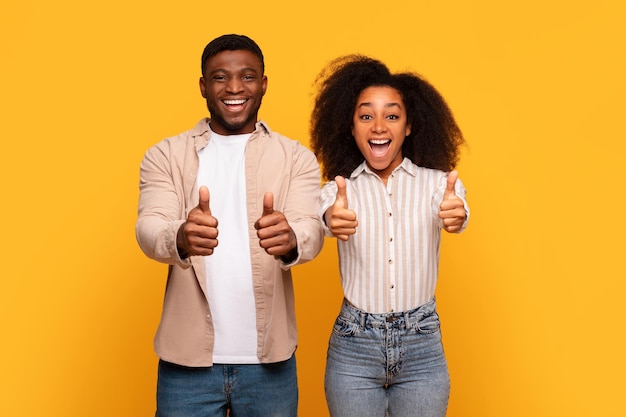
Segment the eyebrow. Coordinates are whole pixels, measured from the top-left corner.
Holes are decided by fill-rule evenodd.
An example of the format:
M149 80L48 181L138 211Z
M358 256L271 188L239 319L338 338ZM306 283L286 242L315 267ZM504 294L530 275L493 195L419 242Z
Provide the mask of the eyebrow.
M401 108L401 106L399 103L393 102L392 103L388 103L383 107L387 108L396 107ZM373 103L369 102L363 102L358 105L357 108L366 107L371 107Z
M259 71L253 67L245 67L241 68L236 70L237 71L233 71L223 68L216 68L212 70L208 71L208 74L221 73L225 73L229 74L236 73L245 73L252 72L256 74L257 74L261 71Z

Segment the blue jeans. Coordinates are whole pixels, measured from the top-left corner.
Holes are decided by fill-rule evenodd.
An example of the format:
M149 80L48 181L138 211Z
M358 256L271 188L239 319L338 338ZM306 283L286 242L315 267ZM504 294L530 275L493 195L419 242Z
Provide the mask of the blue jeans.
M450 389L449 374L441 340L440 324L434 299L412 311L386 314L369 314L361 311L344 301L330 338L327 356L325 379L326 398L331 417L410 417L445 417Z
M156 417L224 417L228 415L232 417L297 417L298 393L295 356L292 356L288 361L270 364L256 364L234 365L215 364L211 367L185 367L159 360L158 372Z

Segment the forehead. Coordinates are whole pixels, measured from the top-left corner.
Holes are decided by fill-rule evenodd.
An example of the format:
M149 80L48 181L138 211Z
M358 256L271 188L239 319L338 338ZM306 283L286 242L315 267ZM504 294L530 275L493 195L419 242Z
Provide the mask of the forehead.
M260 60L253 52L246 50L226 50L218 53L206 60L205 65L206 72L223 71L227 71L229 72L242 70L244 69L256 71L260 73L262 72L262 65Z
M373 102L375 101L380 102L393 103L401 105L403 104L403 100L401 95L399 91L389 86L371 86L362 90L357 100L357 104L365 102Z

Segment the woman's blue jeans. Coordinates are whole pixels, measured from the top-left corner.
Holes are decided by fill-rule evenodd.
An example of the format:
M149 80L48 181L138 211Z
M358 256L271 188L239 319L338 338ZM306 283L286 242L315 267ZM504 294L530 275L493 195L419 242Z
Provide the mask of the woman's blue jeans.
M270 364L227 365L215 364L211 367L185 367L160 360L158 368L157 403L156 417L225 417L230 409L230 417L297 417L298 393L295 356L292 356L288 361Z
M441 340L440 324L434 299L416 309L408 312L384 314L369 314L361 311L344 301L330 338L327 356L325 379L325 393L331 417L426 417L445 417L450 391L450 378Z

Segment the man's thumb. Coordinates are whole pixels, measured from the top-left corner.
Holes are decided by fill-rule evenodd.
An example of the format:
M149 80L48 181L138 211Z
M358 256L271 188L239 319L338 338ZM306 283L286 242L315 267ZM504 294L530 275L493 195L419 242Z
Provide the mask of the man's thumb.
M199 202L198 207L203 213L211 215L211 209L210 211L209 203L210 197L209 190L206 186L202 186L199 190Z
M263 212L262 216L265 216L273 213L274 211L273 207L274 203L273 193L269 192L264 193L263 202Z

